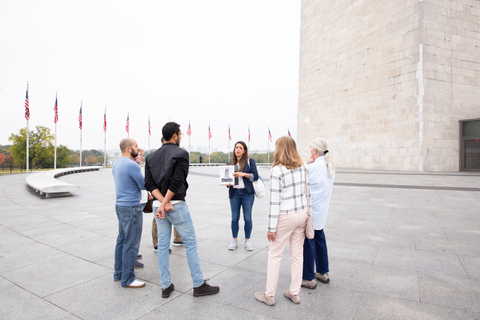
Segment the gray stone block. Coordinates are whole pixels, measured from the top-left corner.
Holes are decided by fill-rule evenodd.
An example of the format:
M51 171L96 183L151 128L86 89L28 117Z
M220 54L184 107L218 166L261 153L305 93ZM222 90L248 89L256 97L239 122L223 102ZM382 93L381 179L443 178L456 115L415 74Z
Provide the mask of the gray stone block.
M423 272L419 272L419 280L420 294L422 302L459 309L475 313L480 314L480 304L477 303L480 301L480 280L476 279L470 279L450 276L446 277L440 274L434 274Z

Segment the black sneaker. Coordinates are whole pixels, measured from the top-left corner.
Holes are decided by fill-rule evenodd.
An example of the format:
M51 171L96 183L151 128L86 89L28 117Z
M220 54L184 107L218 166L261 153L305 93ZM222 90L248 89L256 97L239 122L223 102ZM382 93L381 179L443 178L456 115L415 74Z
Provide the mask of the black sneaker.
M168 288L164 289L162 289L162 298L167 298L171 295L170 294L174 289L174 285L172 282L171 284Z
M219 291L219 287L217 286L211 286L207 284L207 281L210 279L206 279L202 285L198 287L195 287L194 290L193 296L197 297L200 296L210 295L217 294Z

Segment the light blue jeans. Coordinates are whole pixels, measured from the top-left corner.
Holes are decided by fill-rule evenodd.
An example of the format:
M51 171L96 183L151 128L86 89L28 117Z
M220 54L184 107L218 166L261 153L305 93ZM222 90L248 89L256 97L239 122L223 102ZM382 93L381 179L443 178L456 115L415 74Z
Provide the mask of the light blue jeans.
M131 206L122 206L116 205L115 208L118 221L118 234L115 251L114 280L121 280L121 286L124 287L130 285L135 279L134 268L134 264L137 258L141 238L143 223L143 213L141 205Z
M169 270L169 252L172 227L173 224L183 240L185 247L187 259L193 282L193 287L201 286L204 282L204 278L200 266L194 227L187 205L185 201L182 201L177 204L173 205L174 211L165 211L165 219L160 219L156 218L158 234L158 263L160 274L162 288L168 288L171 284L171 276ZM156 213L158 207L154 207L152 212Z

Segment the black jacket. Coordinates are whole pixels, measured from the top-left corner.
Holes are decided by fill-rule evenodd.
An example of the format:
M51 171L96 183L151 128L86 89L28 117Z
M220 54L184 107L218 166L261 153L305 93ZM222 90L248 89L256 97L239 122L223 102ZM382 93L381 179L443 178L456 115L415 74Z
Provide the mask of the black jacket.
M185 200L186 192L188 188L187 178L189 167L189 156L188 152L173 143L166 143L161 147L146 157L145 172L145 189L151 192L158 188L164 197L169 189L171 191L175 194L171 200Z

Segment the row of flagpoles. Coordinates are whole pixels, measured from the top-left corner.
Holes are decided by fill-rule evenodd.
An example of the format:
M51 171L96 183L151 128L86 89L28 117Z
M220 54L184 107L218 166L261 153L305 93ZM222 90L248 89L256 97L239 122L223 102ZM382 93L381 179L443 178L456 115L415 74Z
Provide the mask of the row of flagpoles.
M27 81L27 85L25 101L25 117L27 121L26 144L26 171L29 172L29 128L30 110L28 93L29 85ZM55 138L54 157L54 169L56 169L57 132L58 112L58 98L56 92L56 97L54 107ZM79 121L80 137L80 161L79 165L82 166L82 131L83 119L82 114L83 100L81 103L78 120ZM105 106L103 127L104 135L104 167L106 167L106 133L107 129L106 108ZM270 157L270 142L272 142L272 135L268 127L268 147L267 151L268 157L268 162L270 162L269 155ZM150 138L151 134L150 115L148 118L148 149L150 152ZM209 150L209 164L210 162L211 151L210 146L210 141L213 136L209 124L208 128ZM129 137L129 128L130 124L129 117L129 113L128 111L125 129L127 133L127 137ZM230 157L230 142L232 138L229 124L228 131L228 153ZM189 154L190 152L190 139L192 132L190 122L186 133L189 137ZM248 128L248 148L250 148L250 142L251 138L250 131L250 125ZM288 135L291 136L289 129L288 130Z

